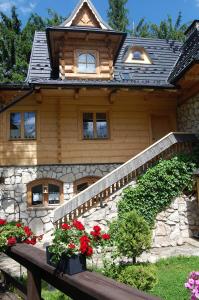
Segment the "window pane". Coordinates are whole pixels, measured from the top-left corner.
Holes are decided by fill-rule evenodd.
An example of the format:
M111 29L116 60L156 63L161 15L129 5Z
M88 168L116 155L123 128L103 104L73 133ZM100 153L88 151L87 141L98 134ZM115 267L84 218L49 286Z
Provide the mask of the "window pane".
M87 182L77 185L77 193L78 193L86 189L86 187L87 189L89 185L88 182Z
M39 185L32 188L32 205L38 205L43 203L43 192L42 185Z
M93 118L93 114L91 113L83 113L83 137L86 139L93 139L94 137L94 131Z
M94 64L95 66L95 56L90 54L87 54L87 64Z
M80 54L78 58L78 63L82 63L86 64L86 58L87 60L86 55L87 54Z
M139 51L134 51L133 54L133 59L138 60L143 60L142 55L143 54Z
M96 68L95 64L87 64L86 74L87 73L96 73Z
M25 112L24 115L24 138L31 139L35 139L36 137L36 116L35 112Z
M49 204L59 204L60 202L60 190L59 186L51 184L49 184L48 187L48 200Z
M87 69L86 64L82 63L79 63L78 66L78 72L82 73L86 73L87 71Z
M13 139L17 139L21 138L21 113L11 113L10 116L10 138Z
M96 123L97 137L100 138L107 138L108 136L108 128L107 117L106 113L97 113L96 116Z

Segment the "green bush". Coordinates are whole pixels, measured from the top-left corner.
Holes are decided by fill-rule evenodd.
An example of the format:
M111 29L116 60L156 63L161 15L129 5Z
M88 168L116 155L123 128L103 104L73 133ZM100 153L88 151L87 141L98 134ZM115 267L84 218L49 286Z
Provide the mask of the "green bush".
M157 283L157 270L155 266L153 265L146 264L128 265L129 266L121 265L117 265L113 263L111 264L107 262L104 266L103 270L100 271L104 274L103 275L131 286L143 291L148 291L152 290Z
M110 233L113 239L118 251L119 256L123 256L134 259L134 263L136 257L142 254L143 251L150 249L151 243L151 230L149 226L143 217L139 216L135 210L124 214L110 225Z
M124 191L123 196L118 205L119 218L121 218L124 213L134 210L136 210L139 215L143 216L146 221L152 226L156 217L158 213L162 211L171 204L172 200L181 194L185 190L191 190L193 185L193 171L196 167L196 165L190 161L190 156L180 155L168 160L161 160L158 164L151 168L139 179L135 188L131 187L128 188Z
M118 280L119 281L123 283L131 286L143 291L149 291L153 289L157 283L157 276L156 272L157 272L155 267L151 265L129 265L131 266L126 266L121 272L119 275Z

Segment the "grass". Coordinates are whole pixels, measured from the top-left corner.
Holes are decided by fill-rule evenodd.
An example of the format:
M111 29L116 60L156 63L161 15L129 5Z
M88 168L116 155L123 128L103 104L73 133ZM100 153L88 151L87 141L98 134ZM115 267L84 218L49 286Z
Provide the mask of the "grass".
M186 300L190 299L190 295L184 286L188 276L191 271L199 271L199 257L193 257L175 257L164 260L160 260L160 261L156 263L158 279L158 283L151 293L154 295L159 296L163 300Z

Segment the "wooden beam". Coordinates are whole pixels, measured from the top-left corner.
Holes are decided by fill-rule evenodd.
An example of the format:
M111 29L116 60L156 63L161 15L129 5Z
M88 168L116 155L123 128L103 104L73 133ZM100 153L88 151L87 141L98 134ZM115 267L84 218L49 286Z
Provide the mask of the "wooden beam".
M80 89L75 89L74 92L74 98L75 100L79 99L80 91Z
M178 100L178 104L181 105L187 101L189 99L193 97L199 93L199 83L196 83L190 86L190 87L186 89L179 95Z

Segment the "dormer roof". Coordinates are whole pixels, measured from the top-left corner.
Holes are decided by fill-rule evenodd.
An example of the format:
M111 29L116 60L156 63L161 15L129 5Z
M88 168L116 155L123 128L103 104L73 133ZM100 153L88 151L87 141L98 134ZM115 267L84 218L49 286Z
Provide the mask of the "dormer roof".
M102 18L90 0L80 0L79 2L71 14L60 26L62 27L81 26L95 27L100 28L106 30L112 30L112 29ZM77 20L82 20L82 24L77 24ZM95 22L91 22L94 24L89 23L89 21L92 17L92 19Z

